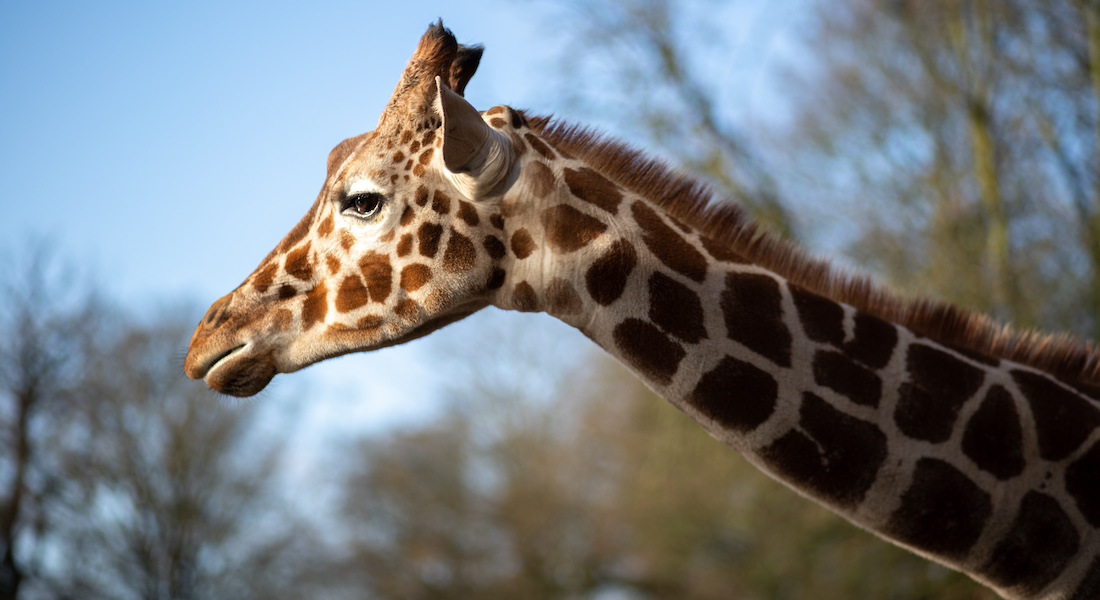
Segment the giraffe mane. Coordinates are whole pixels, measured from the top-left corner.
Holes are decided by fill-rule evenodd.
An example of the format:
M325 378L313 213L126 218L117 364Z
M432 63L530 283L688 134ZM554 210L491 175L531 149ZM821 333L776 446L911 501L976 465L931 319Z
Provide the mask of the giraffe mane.
M921 336L926 336L979 360L983 357L1002 358L1048 372L1068 382L1090 388L1093 395L1100 391L1100 351L1095 343L1066 334L1050 334L1038 331L1019 331L984 314L931 298L903 294L873 281L868 275L845 269L811 255L792 242L765 229L739 203L718 198L711 186L596 130L545 116L526 116L531 127L555 148L579 159L613 181L655 203L670 216L697 229L704 236L729 248L732 252L777 273L806 290L850 305L871 315L901 325Z

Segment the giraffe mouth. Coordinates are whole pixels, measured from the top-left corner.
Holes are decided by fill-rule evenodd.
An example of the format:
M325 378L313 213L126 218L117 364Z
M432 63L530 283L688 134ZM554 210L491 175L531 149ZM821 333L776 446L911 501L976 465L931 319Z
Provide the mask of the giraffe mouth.
M233 355L247 347L249 344L241 344L226 351L215 357L210 363L206 370L205 376L207 376L222 364L228 360L230 360Z
M237 397L246 397L256 395L269 383L277 372L271 354L255 355L249 351L253 346L245 342L221 352L204 361L193 364L187 370L188 375L195 379L203 379L209 387L217 392Z

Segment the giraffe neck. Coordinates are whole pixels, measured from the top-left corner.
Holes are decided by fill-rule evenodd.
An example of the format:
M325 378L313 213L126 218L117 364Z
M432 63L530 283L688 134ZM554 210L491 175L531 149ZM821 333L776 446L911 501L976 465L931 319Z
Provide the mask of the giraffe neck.
M554 179L526 183L511 193L546 198L540 210L507 231L514 262L495 304L523 311L543 310L581 330L714 436L778 479L862 527L974 577L1011 597L1042 597L1050 590L1079 589L1082 599L1100 591L1100 484L1100 415L1095 398L1034 368L961 350L798 286L782 275L736 253L662 211L657 200L642 197L549 148L535 149L556 160L527 167ZM522 210L505 198L504 210Z

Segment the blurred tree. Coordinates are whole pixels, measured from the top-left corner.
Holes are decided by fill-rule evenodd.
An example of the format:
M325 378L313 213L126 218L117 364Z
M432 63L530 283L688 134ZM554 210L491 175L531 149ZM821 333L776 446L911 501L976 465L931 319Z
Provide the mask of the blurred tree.
M7 267L0 285L0 371L0 472L3 476L0 493L0 600L15 599L26 581L39 577L45 559L42 548L33 542L42 532L55 526L48 507L59 494L50 477L48 450L39 439L51 430L51 422L68 412L76 374L83 368L83 348L103 317L103 309L76 277L72 269L57 259L43 240L32 242L28 251L4 262Z
M686 169L712 181L720 195L738 200L775 231L792 236L795 224L778 191L774 176L765 166L755 141L732 116L731 102L744 109L747 98L740 89L731 97L726 86L728 76L735 68L742 37L732 33L730 19L741 17L734 8L750 5L718 1L672 2L665 0L623 0L593 3L582 0L562 0L553 19L571 23L566 30L570 38L563 55L562 84L558 88L565 102L586 115L586 122L596 117L654 151L663 152Z
M937 295L1027 326L1069 330L1100 338L1100 7L1091 0L1052 0L1048 2L968 0L931 4L914 0L894 2L850 0L819 5L805 44L817 58L792 85L792 105L797 116L787 138L788 154L818 195L818 209L861 215L852 250L857 260L913 291Z
M589 451L589 440L581 439L574 424L579 413L570 378L564 377L577 364L559 359L563 356L585 357L576 353L576 340L564 340L530 322L521 336L505 334L500 320L482 320L487 338L480 341L477 361L469 360L470 352L443 352L440 367L455 384L447 403L453 408L434 422L357 441L353 453L364 459L349 476L341 517L348 526L352 554L347 571L361 573L363 588L382 598L523 598L584 597L614 581L617 556L608 527L615 524L602 505L606 477L594 475L611 467Z
M0 326L0 409L4 410L3 501L4 598L294 598L309 595L302 590L322 568L323 550L303 521L284 507L274 474L282 458L277 438L263 431L260 404L230 408L182 376L178 362L191 327L173 313L147 326L105 304L47 251L26 251L27 262L4 274L5 301Z
M610 358L586 356L587 367L550 375L557 385L523 387L524 382L545 382L547 370L523 359L509 363L510 385L489 361L474 369L462 354L450 360L465 374L449 399L452 409L436 421L361 439L348 454L364 458L349 475L341 515L350 552L344 573L354 573L361 588L380 598L584 598L612 592L626 598L956 598L994 598L967 578L880 541L783 488L701 431L692 421L653 394ZM520 356L543 340L526 331L522 337L497 334L485 345L498 354Z
M109 341L98 340L71 409L83 426L69 429L51 443L56 475L68 492L55 504L57 523L44 542L70 562L66 571L56 573L50 586L69 597L155 598L290 598L302 595L302 578L319 552L311 531L284 506L276 473L283 460L276 436L261 429L263 414L258 404L227 408L205 390L180 376L178 355L192 325L170 315L151 326L122 325Z

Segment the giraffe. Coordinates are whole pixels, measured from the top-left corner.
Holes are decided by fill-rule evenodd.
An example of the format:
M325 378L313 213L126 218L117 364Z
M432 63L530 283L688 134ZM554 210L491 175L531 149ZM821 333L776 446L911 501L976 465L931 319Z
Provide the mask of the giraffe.
M374 131L344 141L329 153L327 179L310 211L237 289L213 303L192 337L184 372L226 395L254 396L275 377L335 356L403 344L491 305L508 310L548 313L583 332L715 437L773 477L867 530L976 579L1007 598L1087 599L1100 596L1100 352L1066 337L1018 333L981 315L934 301L905 299L863 277L843 273L756 226L736 205L715 200L706 186L591 130L499 105L481 114L462 97L484 49L459 44L440 20L423 35Z

